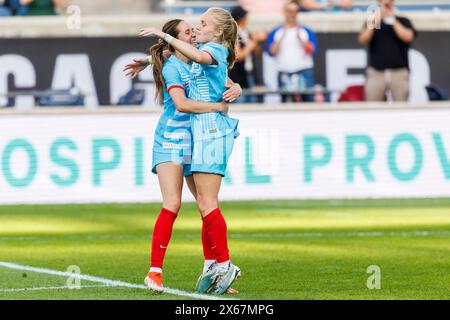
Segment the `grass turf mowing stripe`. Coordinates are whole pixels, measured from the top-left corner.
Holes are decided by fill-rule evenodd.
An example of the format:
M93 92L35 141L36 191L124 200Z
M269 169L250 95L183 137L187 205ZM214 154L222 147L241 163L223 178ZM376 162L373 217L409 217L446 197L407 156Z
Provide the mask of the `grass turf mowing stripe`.
M404 238L409 238L441 236L450 237L450 231L442 230L415 230L413 231L346 231L336 232L332 231L328 232L284 232L280 233L276 232L254 233L230 232L229 239L243 239L278 238L374 238L381 237ZM23 237L11 236L0 236L0 242L14 241L49 241L49 239L59 239L62 237L52 237L46 236L44 240L40 237L32 236ZM127 236L109 235L100 235L96 236L90 236L89 239L106 240L128 240L141 239L143 236L125 235ZM182 239L198 239L197 235L186 234L184 235L177 235L177 238ZM64 240L70 240L87 239L83 236L72 236L64 236Z
M103 283L108 286L117 287L123 287L150 290L144 285L133 284L121 281L107 279L88 275L79 274L75 274L71 272L66 272L42 268L35 267L0 261L0 267L2 267L17 270L27 271L58 276L69 277L75 278L81 280L85 280L91 282ZM164 288L164 293L191 298L197 299L210 300L235 300L233 299L226 299L215 296L205 295L201 294L189 293L181 290L168 288Z
M42 287L22 288L4 289L0 289L0 292L16 292L37 291L54 290L75 289L91 288L108 287L112 287L108 285L88 285L86 286L71 286L73 287L66 286L62 286L56 287L58 286L46 287Z

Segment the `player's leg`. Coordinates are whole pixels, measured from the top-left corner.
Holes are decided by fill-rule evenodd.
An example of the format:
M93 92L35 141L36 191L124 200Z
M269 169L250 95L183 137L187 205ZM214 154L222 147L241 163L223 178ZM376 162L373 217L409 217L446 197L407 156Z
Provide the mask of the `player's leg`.
M209 241L217 263L213 264L210 269L205 272L199 280L197 288L197 292L212 292L221 294L227 291L235 280L240 274L240 269L231 263L229 253L227 235L227 225L219 207L218 195L222 179L221 175L205 173L194 173L194 178L197 189L197 206L203 218L205 236Z
M214 263L216 262L215 257L214 251L212 250L212 246L209 241L207 237L206 228L204 223L202 223L202 241L204 260L204 267L203 272L207 271L210 266ZM194 179L192 175L190 176L185 177L188 187L196 200L197 198L197 191Z
M216 262L215 255L210 242L207 235L206 226L204 222L202 224L202 241L204 260L203 270L201 275L199 276L196 287L196 291L200 291L205 292L206 290L199 287L201 283L201 281L214 265ZM185 177L188 187L195 199L197 196L197 192L194 179L192 175ZM230 287L226 293L235 294L239 293L239 291ZM209 284L205 284L209 289L210 285ZM202 285L205 285L204 282Z
M188 187L188 188L195 199L196 199L197 195L197 193L194 178L193 180L193 175L188 175L190 176L185 176L185 180Z
M204 293L211 289L217 278L217 271L215 268L217 261L217 252L223 252L225 249L226 258L221 260L229 261L228 251L228 247L226 243L226 226L225 221L221 219L216 223L216 228L219 227L222 235L225 234L225 237L221 237L219 247L215 246L208 232L207 224L210 220L209 219L216 215L218 211L219 203L217 195L220 187L222 177L218 175L203 173L194 173L194 181L197 187L197 205L202 218L202 239L204 259L205 259L203 271L197 282L196 291L200 293ZM210 218L204 218L209 215L210 215ZM214 226L210 228L214 229Z
M146 285L154 290L160 291L163 289L162 282L162 270L165 254L170 241L173 226L181 205L181 198L183 182L183 166L180 164L168 162L159 164L156 167L158 178L163 199L163 206L155 223L152 239L151 264L149 273L145 280Z
M221 281L220 289L225 292L233 282L240 271L236 273L231 272L240 270L231 264L228 247L226 222L219 207L219 201L218 196L223 176L225 175L228 160L231 154L233 147L235 134L233 133L216 139L198 140L194 143L194 154L191 169L196 187L197 195L197 205L202 217L205 230L204 234L212 247L216 261L210 270L202 275L198 287L198 292L208 292L215 288L220 279L224 278L222 273L233 273L233 277L226 278L230 281L228 282Z
M204 222L202 225L202 242L204 258L204 267L203 272L205 272L214 262L215 264L215 257L214 253L212 249L211 250L212 246L209 242L206 235L206 230ZM197 199L197 192L195 183L194 179L192 175L185 177L188 187L195 199Z

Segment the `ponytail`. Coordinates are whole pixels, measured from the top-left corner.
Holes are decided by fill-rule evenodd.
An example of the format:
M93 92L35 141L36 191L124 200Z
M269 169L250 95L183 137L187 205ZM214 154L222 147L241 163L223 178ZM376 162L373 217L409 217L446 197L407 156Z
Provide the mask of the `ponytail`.
M228 69L231 70L235 63L237 57L236 50L238 43L238 25L229 12L221 8L212 7L207 11L210 12L214 15L214 19L217 27L223 29L222 44L224 46L228 49L228 55L227 59L228 65Z
M158 42L149 49L152 57L153 65L153 75L156 87L156 98L162 105L164 98L164 90L166 87L162 71L166 59L164 53L167 50L173 53L175 49L159 38ZM181 19L175 19L166 23L163 28L162 31L176 38L177 38L179 33L178 26L182 21Z

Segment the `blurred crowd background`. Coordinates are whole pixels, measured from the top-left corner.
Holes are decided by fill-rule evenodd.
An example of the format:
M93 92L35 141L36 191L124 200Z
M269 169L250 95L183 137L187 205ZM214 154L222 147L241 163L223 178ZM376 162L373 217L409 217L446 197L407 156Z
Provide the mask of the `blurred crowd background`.
M230 9L232 6L240 5L251 13L264 14L272 14L281 13L283 8L284 0L238 0L205 1L199 0L98 0L94 1L88 0L0 0L0 16L19 15L51 15L64 12L67 7L71 5L76 5L80 6L85 14L105 15L110 14L143 14L152 12L163 13L200 13L210 6L215 5ZM348 11L358 11L365 10L368 6L373 5L374 1L362 0L299 0L298 2L301 7L301 11L315 11L317 10L331 12ZM397 0L397 5L403 10L449 10L450 4L448 1L436 0Z
M450 12L450 0L296 0L292 1L278 0L227 0L221 1L173 0L0 0L0 17L70 15L73 5L80 9L80 14L87 17L120 15L120 19L134 20L136 16L165 17L181 16L187 17L202 13L210 6L219 6L229 10L239 25L239 41L236 66L229 76L243 87L245 93L238 103L259 103L276 101L297 103L304 102L325 102L404 101L421 102L448 99L448 85L445 76L440 75L433 82L433 58L439 41L448 39L448 33L431 35L421 32L416 27L414 19L408 18L411 13L428 13ZM365 49L367 64L363 69L364 82L339 79L339 67L335 64L325 64L324 60L341 53L348 60L354 59L350 51L336 52L344 46ZM74 84L65 91L72 99L51 101L51 91L43 91L43 84L38 83L32 93L40 105L53 104L85 105L85 92ZM100 98L100 105L109 104L132 105L149 103L141 84L135 82L114 101ZM333 40L333 23L340 22L333 17L345 16L360 15L367 22L358 25L358 34L336 33L340 37ZM32 94L23 90L11 90L11 80L3 86L7 88L7 100L2 95L2 83L0 78L0 106L14 106L16 95ZM318 18L323 27L320 31L307 23L313 21L307 17L316 13L327 14ZM355 68L350 66L348 72L350 80ZM433 44L433 52L429 52L428 38ZM263 26L265 17L270 17L270 24ZM422 41L415 52L417 38ZM256 28L251 20L260 22ZM96 88L101 96L105 90ZM442 53L449 53L444 45ZM2 50L7 53L8 49L5 45ZM342 39L341 43L335 43L336 39ZM273 17L279 20L274 24ZM16 41L15 46L22 48ZM48 98L44 103L41 98ZM426 63L419 64L425 59Z

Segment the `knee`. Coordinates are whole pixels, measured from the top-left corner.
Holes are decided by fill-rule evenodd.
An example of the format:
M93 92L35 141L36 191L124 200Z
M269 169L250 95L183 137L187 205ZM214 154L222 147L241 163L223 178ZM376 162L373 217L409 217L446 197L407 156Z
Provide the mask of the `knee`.
M164 200L163 205L164 208L178 214L179 210L180 212L181 204L181 198L177 197L172 197L174 198L171 198Z
M197 206L202 216L205 216L212 211L218 207L218 200L214 198L209 197L205 197L205 196L199 193L197 195Z

